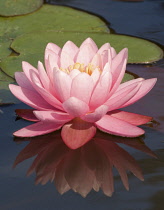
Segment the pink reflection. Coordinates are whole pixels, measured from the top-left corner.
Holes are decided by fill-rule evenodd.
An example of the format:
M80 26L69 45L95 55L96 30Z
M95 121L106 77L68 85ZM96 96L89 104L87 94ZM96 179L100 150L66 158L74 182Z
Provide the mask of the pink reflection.
M94 139L86 144L82 147L75 150L72 150L64 144L60 136L60 132L55 132L47 135L31 138L29 143L18 155L14 163L14 168L19 163L31 157L36 156L26 175L29 175L34 172L36 173L36 177L35 184L45 184L49 181L53 182L61 195L71 189L85 197L93 189L96 191L102 190L106 196L111 196L114 191L113 168L114 166L119 173L122 181L126 189L129 190L127 171L131 171L135 176L143 181L143 177L141 169L133 157L126 151L120 147L117 143L121 143L142 151L154 157L155 155L144 143L140 138L134 138L134 139L110 136L100 132L96 135ZM15 138L16 141L30 140L27 139Z

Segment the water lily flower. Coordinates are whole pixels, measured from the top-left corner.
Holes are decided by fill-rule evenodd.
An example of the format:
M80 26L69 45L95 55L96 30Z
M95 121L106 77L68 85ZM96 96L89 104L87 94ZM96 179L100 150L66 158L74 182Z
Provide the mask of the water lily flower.
M38 62L38 69L26 62L22 63L23 72L16 72L15 77L19 86L10 84L10 90L16 97L34 109L25 114L27 120L35 121L36 123L28 126L15 132L13 135L20 137L31 137L46 134L61 129L61 136L66 145L72 149L79 148L94 137L97 129L110 134L127 137L136 137L144 134L144 130L136 126L149 122L152 118L148 117L119 110L119 109L127 106L133 104L149 92L156 82L156 78L144 80L143 78L134 79L121 84L126 68L128 53L127 47L117 54L114 48L108 43L104 43L99 50L95 43L91 38L87 38L79 48L71 41L66 42L62 49L55 44L51 43L48 44L45 51L45 64L46 70L41 62Z

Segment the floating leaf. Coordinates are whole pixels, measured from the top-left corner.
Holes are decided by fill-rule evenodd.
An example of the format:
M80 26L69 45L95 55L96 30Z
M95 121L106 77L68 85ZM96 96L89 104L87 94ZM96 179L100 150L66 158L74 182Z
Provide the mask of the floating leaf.
M44 5L37 11L33 13L23 16L11 17L5 18L7 17L0 17L0 36L6 36L9 38L14 38L20 35L31 32L36 31L36 32L48 30L70 31L96 32L109 32L109 30L105 23L98 17L92 15L85 12L79 11L71 8L60 6Z
M8 54L9 56L12 50L10 49L10 45L12 41L12 40L5 37L0 37L0 59L1 59L8 56Z
M28 1L22 0L1 0L0 3L0 15L3 16L13 16L27 14L33 12L42 6L43 2L43 0L26 0Z
M24 16L10 17L0 17L0 49L2 52L0 55L0 59L8 56L11 52L10 48L11 40L23 34L29 33L34 31L38 33L40 31L52 30L65 31L70 30L68 31L91 32L109 32L109 30L105 23L98 17L89 14L85 12L79 11L71 8L60 6L44 5L42 8L35 12ZM29 2L28 0L23 2ZM11 0L12 2L16 1Z
M28 54L26 55L22 54L19 56L12 56L8 57L1 62L0 65L0 66L4 72L8 73L6 74L14 78L14 73L18 71L22 71L22 61L26 61L30 63L31 64L36 67L37 65L38 60L43 61L43 57L44 55L43 53L41 54Z

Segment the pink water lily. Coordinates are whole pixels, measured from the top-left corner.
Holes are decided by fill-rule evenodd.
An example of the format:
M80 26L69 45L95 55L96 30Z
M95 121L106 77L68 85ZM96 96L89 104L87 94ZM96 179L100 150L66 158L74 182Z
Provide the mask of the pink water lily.
M19 130L14 133L15 136L24 137L31 137L46 134L61 129L61 136L66 145L72 149L80 147L94 137L97 129L110 134L128 137L136 137L144 134L144 130L136 126L149 122L152 118L145 116L126 112L119 109L132 104L137 101L149 92L156 82L156 78L144 80L143 78L134 79L121 84L121 82L125 73L128 55L128 50L125 48L117 54L114 48L108 43L104 44L99 50L93 39L89 38L83 42L79 48L71 41L66 42L62 49L55 44L51 43L48 44L45 51L45 64L46 70L41 62L38 62L38 69L26 62L23 62L23 72L16 72L15 77L19 86L11 84L10 89L16 97L25 103L34 108L34 110L29 110L21 114L23 118L31 121L35 121L36 123Z

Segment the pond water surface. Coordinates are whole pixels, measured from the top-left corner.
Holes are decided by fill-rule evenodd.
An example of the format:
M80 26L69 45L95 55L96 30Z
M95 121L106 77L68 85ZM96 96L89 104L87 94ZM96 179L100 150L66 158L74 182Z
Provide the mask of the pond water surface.
M142 126L146 133L143 140L150 149L157 155L158 159L151 157L146 154L127 146L123 146L136 160L142 169L145 181L143 182L138 179L130 172L128 176L129 180L130 190L126 191L118 174L114 172L114 183L115 191L112 197L105 196L101 190L99 192L91 191L85 199L71 190L62 195L59 194L54 184L49 182L45 185L34 185L35 179L34 174L26 178L26 172L30 166L33 159L26 160L20 164L13 170L12 166L17 155L29 142L15 143L11 133L31 123L21 120L16 120L15 109L29 108L22 103L15 105L1 106L3 114L0 114L0 169L0 209L5 210L68 210L82 210L86 209L103 210L162 210L164 205L164 131L164 113L163 109L164 105L164 61L162 60L150 66L142 65L135 66L133 65L128 65L127 70L141 77L148 78L158 77L158 81L156 85L148 95L133 105L125 110L154 117L154 122L149 126ZM52 0L46 1L49 3L66 5L74 7L99 15L107 21L113 32L131 35L147 39L155 42L162 46L164 43L164 1L160 0L146 0L143 2L127 2L104 0L99 1L93 0Z

